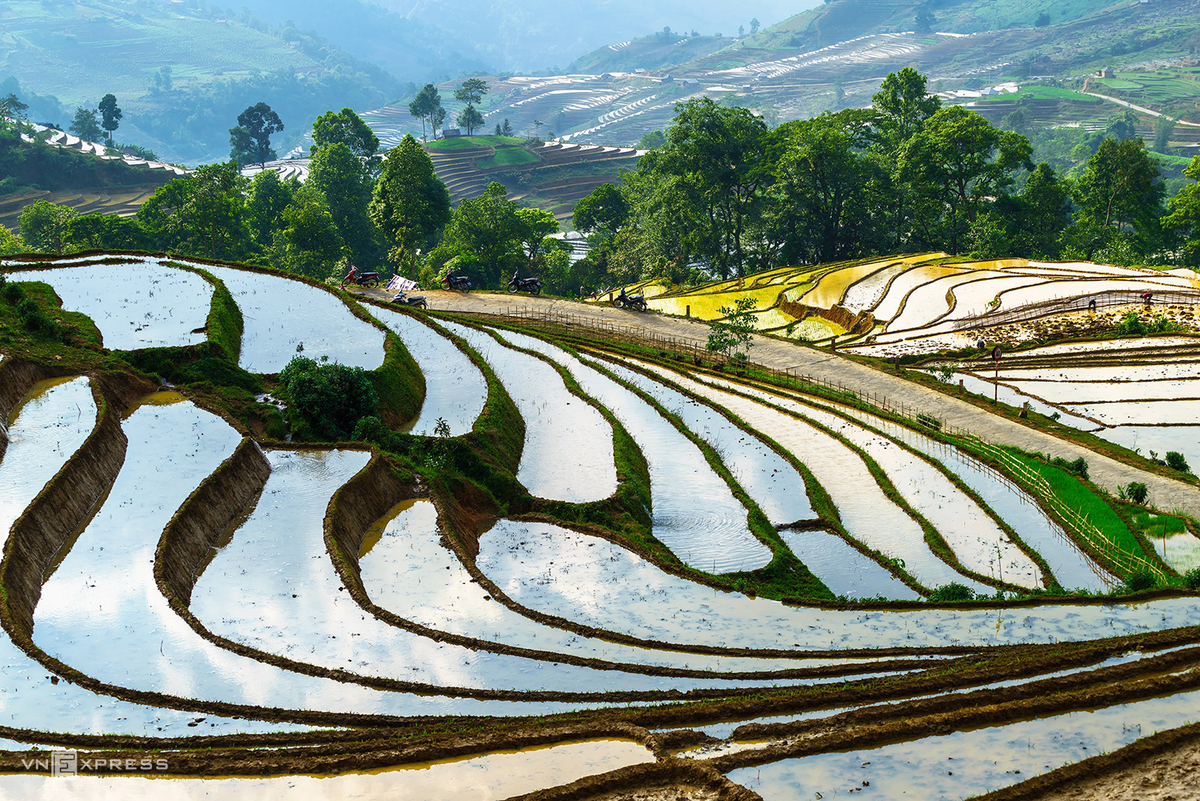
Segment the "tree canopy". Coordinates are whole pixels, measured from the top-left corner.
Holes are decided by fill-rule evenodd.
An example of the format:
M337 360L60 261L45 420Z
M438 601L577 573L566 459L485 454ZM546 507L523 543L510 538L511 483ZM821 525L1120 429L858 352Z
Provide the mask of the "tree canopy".
M445 185L436 175L430 158L412 136L406 135L398 146L389 151L384 161L381 175L374 188L369 208L371 219L378 225L389 244L389 258L398 269L415 271L417 258L421 250L429 250L451 217L451 199Z
M240 167L246 164L263 164L276 158L276 154L270 145L270 136L285 129L278 115L264 102L259 102L239 114L236 127L230 129L231 158Z

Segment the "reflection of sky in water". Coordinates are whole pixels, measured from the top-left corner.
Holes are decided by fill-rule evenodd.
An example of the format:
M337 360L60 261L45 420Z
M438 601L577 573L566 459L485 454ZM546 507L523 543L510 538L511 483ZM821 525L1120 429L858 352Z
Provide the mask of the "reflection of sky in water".
M445 419L452 437L470 432L487 399L487 385L483 374L451 340L409 315L372 306L369 312L399 335L424 375L426 387L425 399L419 415L411 427L411 434L433 436L438 418Z
M436 686L536 691L595 692L609 690L651 690L734 685L738 682L658 677L589 668L494 653L441 642L387 624L362 610L344 588L324 545L322 520L331 495L365 465L370 454L351 451L317 452L273 451L269 455L273 470L255 510L205 572L193 593L192 608L197 617L216 633L268 652L329 668L343 668L353 673L426 683ZM392 610L404 617L405 609Z
M646 747L629 741L597 740L504 752L405 767L321 777L294 775L261 778L157 779L142 776L60 777L12 774L0 776L0 795L15 798L52 798L58 801L92 801L99 797L132 801L183 801L215 797L245 801L288 801L299 798L321 801L380 801L398 799L405 801L490 801L576 781L580 778L654 760Z
M957 488L937 467L913 455L888 439L843 418L820 409L753 389L745 389L748 394L802 414L832 430L863 450L878 463L902 497L939 532L964 566L981 574L1003 579L1020 586L1040 587L1040 572L1032 560L1021 551L975 501ZM945 572L947 567L926 548L903 556L907 569L928 586L955 581L966 583L977 591L988 592L987 586ZM937 575L942 572L942 580L929 585L923 577ZM913 556L922 560L912 565Z
M654 650L592 638L535 621L500 603L472 577L452 551L442 545L436 523L437 512L431 500L417 500L388 522L378 542L359 562L365 589L375 604L418 623L444 631L522 647L624 663L722 671L757 671L809 667L844 663L843 659L786 659L707 655Z
M601 363L619 377L648 393L666 409L680 417L687 427L713 446L735 479L758 504L774 526L815 518L802 477L798 471L781 456L756 437L739 428L708 405L696 401L661 382L615 364Z
M759 793L767 801L781 801L813 797L819 792L826 798L841 797L853 790L855 797L871 799L959 799L999 789L1098 754L1114 751L1141 737L1194 722L1200 692L1195 691L1086 712L1078 712L1000 726L972 730L871 749L817 755L731 771L728 778Z
M319 361L324 355L333 361L370 370L381 366L384 356L384 334L372 325L355 317L341 300L330 292L285 277L209 265L199 265L224 283L243 313L244 327L239 365L252 373L278 373L296 355L298 345L303 344L303 356Z
M167 405L143 405L122 423L130 442L124 464L106 501L45 586L35 616L34 641L48 653L88 675L114 685L181 696L261 706L402 715L459 712L468 714L548 712L569 708L564 705L450 699L383 692L351 684L293 673L222 649L199 636L171 610L153 580L153 559L159 536L180 504L233 450L241 438L225 421L186 402ZM239 569L268 575L275 568L265 563L251 563Z
M874 560L858 551L837 534L822 530L795 531L785 530L779 534L789 548L834 594L853 600L882 597L887 599L918 600L921 596L894 576Z
M746 509L736 499L725 482L708 464L699 448L682 434L651 406L624 387L555 346L528 336L504 332L504 337L518 345L547 355L567 368L585 391L609 409L639 445L648 462L651 481L654 535L684 563L697 569L717 573L759 569L770 562L773 553L748 530Z
M558 372L545 361L502 345L486 333L453 323L445 323L448 329L462 337L487 361L517 406L526 425L525 442L517 477L535 497L579 503L601 500L613 494L617 486L611 426L597 410L569 391Z
M1186 597L1134 604L1052 605L1014 609L920 609L900 611L834 610L786 606L775 601L716 590L667 574L652 564L604 540L546 524L501 520L481 540L477 564L511 599L527 607L612 631L670 642L752 648L790 648L833 649L1046 643L1095 639L1099 632L1113 636L1192 625L1200 608L1200 598Z
M190 333L205 326L213 293L213 286L200 275L147 260L134 263L102 264L33 271L12 275L14 280L40 281L51 285L62 300L64 309L83 313L92 319L102 334L104 347L116 350L185 346L206 341L206 333Z
M64 681L52 683L46 669L17 648L4 633L0 631L0 724L11 727L85 734L125 734L171 736L239 732L291 730L301 728L291 725L244 721L208 715L200 726L187 726L196 720L196 714L143 706L99 695ZM7 533L13 522L94 428L96 409L87 378L46 380L34 388L18 411L10 432L13 438L0 463L0 530ZM0 748L29 748L12 744Z

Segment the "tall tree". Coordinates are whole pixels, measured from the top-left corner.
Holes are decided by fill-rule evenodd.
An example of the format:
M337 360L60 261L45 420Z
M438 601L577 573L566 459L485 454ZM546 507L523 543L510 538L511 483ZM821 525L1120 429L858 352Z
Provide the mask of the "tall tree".
M68 206L55 204L45 200L36 200L23 208L18 219L18 225L20 236L29 249L37 252L62 254L67 251L69 241L68 230L71 220L77 216L76 210Z
M630 217L630 206L618 188L611 183L603 183L576 204L573 215L573 223L576 229L586 234L595 234L604 239L612 239Z
M898 162L899 177L919 195L942 205L942 223L948 230L948 244L951 252L959 253L960 237L971 225L982 207L1013 183L1013 173L1021 166L1033 169L1029 159L1032 149L1027 139L1021 135L999 130L978 114L961 106L950 106L937 112L901 147Z
M678 115L666 134L666 144L643 159L639 167L675 176L696 209L696 218L688 233L694 252L707 260L718 275L742 274L747 263L746 243L743 238L748 220L755 214L764 188L770 179L770 154L766 123L747 109L721 107L708 98L699 98L677 105Z
M426 141L426 124L429 124L429 132L436 139L437 130L445 119L445 111L441 104L440 94L434 84L428 83L420 90L408 107L410 114L415 117L421 119L423 131L422 139Z
M110 93L103 96L98 106L98 109L102 117L101 126L108 134L108 142L110 146L113 144L113 133L119 126L119 122L123 115L121 110L117 105L116 96Z
M454 93L455 99L467 105L477 106L481 103L483 98L488 92L488 88L487 84L484 80L477 78L471 78L464 81Z
M357 157L364 159L374 156L379 147L379 139L370 127L351 108L344 108L339 112L328 111L316 119L313 125L313 143L311 151L314 155L321 146L338 142L347 145Z
M880 90L872 96L873 106L879 115L876 125L881 138L888 150L897 150L901 144L920 131L926 121L941 108L941 99L927 92L927 77L910 67L906 67L897 72L889 73L882 82Z
M278 171L268 169L258 172L251 180L245 203L248 224L255 239L261 247L267 247L272 243L274 231L278 228L283 213L291 201L297 187L290 182L281 181Z
M559 224L552 214L544 210L533 208L519 208L516 212L519 224L518 235L521 248L526 256L526 268L533 272L539 267L542 259L547 252L557 248L559 241L549 235L559 232Z
M1081 220L1105 230L1119 230L1127 226L1140 235L1145 236L1151 232L1162 212L1161 205L1165 190L1157 164L1150 156L1141 140L1123 140L1105 139L1089 160L1075 187L1074 199L1079 207Z
M406 135L397 147L388 152L383 164L382 174L374 187L369 213L389 243L389 258L398 270L415 270L418 254L429 249L451 217L451 199L446 186L437 176L430 158L412 136Z
M483 117L474 106L469 104L464 109L457 117L456 120L459 125L467 129L467 135L470 136L476 128L483 126L486 123Z
M95 213L73 217L67 224L67 236L73 250L146 250L151 244L148 235L135 218L123 218L113 214Z
M102 130L98 120L96 119L97 111L80 106L76 111L72 122L69 127L70 131L83 140L91 142L99 141L102 135Z
M372 196L373 182L368 165L356 156L346 144L337 142L321 147L312 158L308 181L323 192L340 235L350 251L351 259L364 265L376 264L382 257L377 237L378 230L367 214L367 208Z
M1182 255L1184 264L1194 267L1200 266L1200 156L1195 156L1183 172L1192 182L1183 187L1170 202L1170 213L1163 221L1164 226L1178 233L1182 239Z
M264 102L260 102L244 110L237 118L237 127L230 129L231 159L241 167L247 164L263 164L276 158L276 154L270 145L270 135L284 130L284 125L277 114Z
M337 270L337 263L343 254L343 242L324 194L312 183L299 187L280 216L280 225L274 233L273 242L268 254L272 265L302 275L321 280Z
M456 252L469 255L479 262L489 285L499 287L507 277L507 272L518 267L524 261L521 249L521 237L524 232L516 207L507 197L507 189L501 184L492 182L478 199L460 201L445 232L445 245Z
M138 211L137 218L153 237L158 247L182 254L228 260L241 260L250 252L252 241L245 219L245 207L242 194L245 181L231 164L203 166L189 175L175 179L160 187Z
M1063 233L1070 227L1073 211L1069 186L1061 181L1050 166L1043 161L1030 175L1023 190L1018 198L1017 220L1018 224L1015 235L1011 239L1013 244L1011 255L1050 259L1058 259L1062 246Z

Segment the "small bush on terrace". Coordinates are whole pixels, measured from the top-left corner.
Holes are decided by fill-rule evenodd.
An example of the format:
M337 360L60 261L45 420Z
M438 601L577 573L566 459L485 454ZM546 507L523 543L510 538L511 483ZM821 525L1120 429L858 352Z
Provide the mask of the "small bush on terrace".
M1139 505L1145 505L1148 497L1148 488L1146 484L1139 482L1132 482L1128 484L1118 486L1118 495L1122 500L1126 500Z
M1060 457L1057 457L1050 460L1050 464L1061 469L1068 471L1082 478L1087 479L1089 466L1085 458L1081 457L1073 461L1069 461Z
M1136 592L1148 590L1154 588L1158 583L1152 574L1147 571L1139 571L1130 575L1125 579L1124 586L1126 592Z
M1169 451L1165 454L1166 464L1174 470L1185 473L1190 472L1189 466L1183 454L1179 452Z
M320 363L302 356L295 356L280 374L280 379L286 388L292 402L291 408L300 414L316 435L327 440L349 439L360 419L377 413L378 397L366 372L361 367L352 367L336 363Z
M1191 590L1200 590L1200 566L1187 572L1184 576L1184 585Z
M928 599L931 602L944 602L967 601L973 600L975 596L974 590L960 583L954 582L935 588L931 593Z

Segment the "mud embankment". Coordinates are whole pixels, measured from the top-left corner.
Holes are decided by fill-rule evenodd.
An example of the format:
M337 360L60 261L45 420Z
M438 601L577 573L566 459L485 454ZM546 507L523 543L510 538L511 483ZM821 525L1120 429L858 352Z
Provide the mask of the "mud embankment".
M156 550L154 571L156 581L168 599L177 598L184 606L188 605L195 582L210 558L221 537L261 492L270 473L269 463L256 443L247 437L238 445L233 454L205 479L180 508L165 529Z
M65 371L57 371L52 368L19 359L9 357L0 362L0 459L4 454L8 445L7 424L8 418L16 407L34 385L44 379L66 374Z
M4 626L16 640L29 637L33 627L33 613L39 599L45 575L59 553L83 527L112 486L124 462L127 439L121 428L116 407L94 388L99 413L96 428L14 524L4 548L3 562L0 566L0 582L6 593L3 603Z
M614 800L629 797L630 791L638 791L638 798L672 799L688 797L679 792L682 788L704 791L703 797L712 801L763 801L760 795L731 781L709 766L692 760L670 758L661 762L638 764L602 774L587 777L568 784L515 797L509 801L588 801L592 799Z
M353 592L365 595L361 582L358 559L367 531L398 503L418 497L420 488L400 481L382 456L376 451L368 465L337 491L331 499L324 524L326 546L343 581Z

